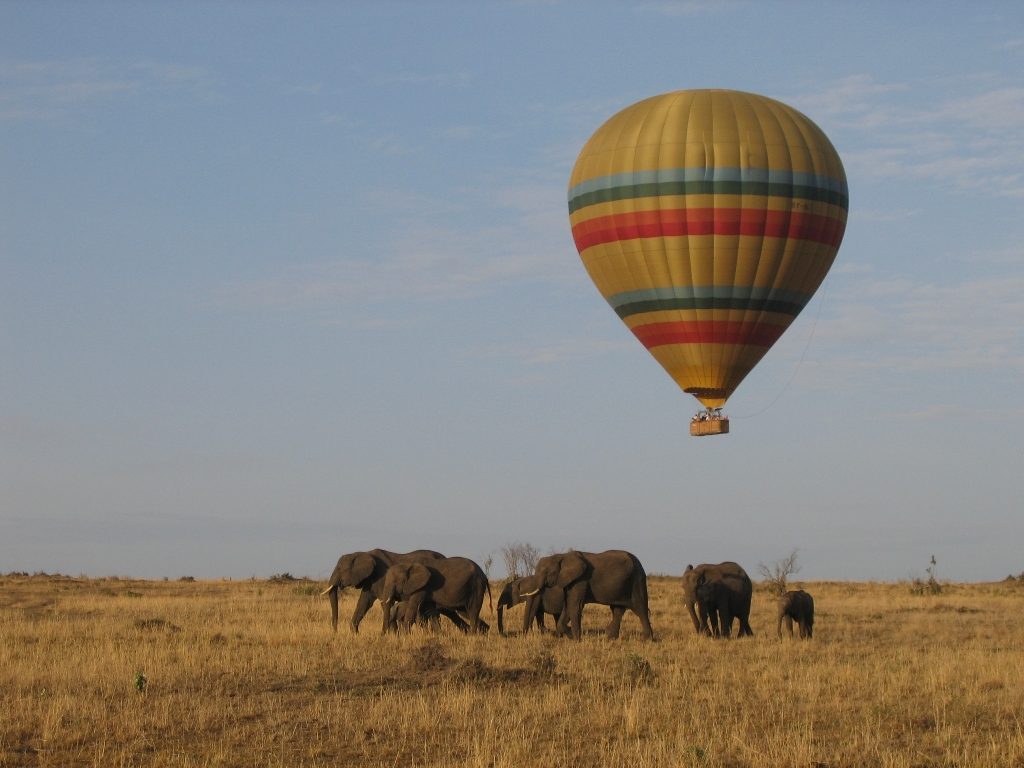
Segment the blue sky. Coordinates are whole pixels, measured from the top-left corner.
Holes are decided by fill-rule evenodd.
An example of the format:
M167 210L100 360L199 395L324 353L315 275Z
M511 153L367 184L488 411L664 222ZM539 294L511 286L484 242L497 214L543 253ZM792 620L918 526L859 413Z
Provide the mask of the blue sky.
M1018 3L308 3L7 3L0 9L0 569L99 575L241 577L285 572L323 578L341 552L378 546L399 550L429 547L482 560L514 541L545 549L631 549L652 572L679 573L687 563L736 559L752 573L798 548L803 578L900 579L922 573L934 553L940 578L987 581L1022 571L1024 386L1024 10ZM565 200L569 171L586 138L615 111L650 95L694 86L736 88L776 97L808 114L828 133L847 166L851 205L846 236L835 265L814 300L728 402L733 434L708 440L687 436L696 401L677 389L590 285L571 240Z

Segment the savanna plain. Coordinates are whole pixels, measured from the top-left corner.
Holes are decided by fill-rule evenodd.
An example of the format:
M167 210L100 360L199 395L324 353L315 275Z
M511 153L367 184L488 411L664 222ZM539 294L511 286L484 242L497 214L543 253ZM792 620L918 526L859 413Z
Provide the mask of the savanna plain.
M944 585L940 594L912 594L909 584L794 582L814 594L817 614L813 641L776 638L774 598L763 586L755 589L751 621L756 637L721 641L697 636L682 605L679 578L650 577L652 622L659 641L643 642L635 615L627 614L619 641L604 639L608 608L587 606L581 643L532 633L521 635L521 606L506 616L515 633L502 638L486 601L483 616L493 627L485 636L464 636L445 623L439 632L417 627L407 635L381 637L379 607L374 608L354 635L343 620L336 635L330 628L328 603L315 582L291 579L236 581L93 579L13 574L0 577L0 766L705 766L1024 766L1024 581ZM356 594L344 592L342 618L351 614Z

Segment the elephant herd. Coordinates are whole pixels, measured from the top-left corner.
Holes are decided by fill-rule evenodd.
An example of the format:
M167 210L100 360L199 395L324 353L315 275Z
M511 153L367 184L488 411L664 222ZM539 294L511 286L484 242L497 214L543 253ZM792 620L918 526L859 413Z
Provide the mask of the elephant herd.
M339 592L347 587L361 591L349 626L356 633L363 618L377 600L382 603L382 633L393 629L408 630L414 622L429 621L435 628L443 615L461 630L477 633L490 629L480 616L485 594L491 600L488 578L480 566L466 557L448 557L429 549L397 554L383 549L348 553L340 557L322 594L329 596L333 628L337 630ZM498 631L505 635L504 609L524 603L523 633L535 625L544 632L546 614L554 618L556 634L581 639L583 607L590 602L608 606L612 615L605 634L612 639L618 637L621 620L627 609L640 619L643 639L654 640L649 614L647 576L637 556L619 549L596 553L572 551L540 557L532 575L512 579L504 585L497 602ZM697 633L729 638L734 620L739 622L738 636L753 636L749 621L753 584L742 567L733 562L687 566L682 578L683 600ZM814 615L813 597L802 590L789 591L778 600L777 633L781 637L784 622L791 638L795 621L801 638L812 638Z

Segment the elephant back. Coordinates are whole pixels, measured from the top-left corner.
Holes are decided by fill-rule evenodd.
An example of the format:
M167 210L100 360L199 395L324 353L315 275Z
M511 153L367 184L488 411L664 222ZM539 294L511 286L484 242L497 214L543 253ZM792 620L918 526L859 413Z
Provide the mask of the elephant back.
M399 553L391 552L386 550L378 549L371 552L386 562L389 566L401 562L415 562L428 563L434 561L446 559L442 553L432 550L421 549L405 553Z

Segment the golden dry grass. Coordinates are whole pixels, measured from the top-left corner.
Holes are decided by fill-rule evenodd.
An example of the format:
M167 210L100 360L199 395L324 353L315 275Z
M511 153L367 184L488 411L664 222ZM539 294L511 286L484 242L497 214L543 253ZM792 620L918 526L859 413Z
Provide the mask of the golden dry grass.
M543 637L467 637L446 630L437 635L418 629L406 637L380 637L377 607L354 636L344 625L332 635L327 602L306 582L169 582L0 576L0 766L693 766L1024 766L1024 585L948 585L940 596L915 596L900 584L804 583L816 598L816 638L808 643L776 640L771 596L754 594L753 639L718 641L696 637L680 603L678 579L652 578L652 620L660 642L643 643L635 617L628 613L620 641L607 641L597 632L607 620L607 608L588 606L582 643ZM355 595L347 592L342 616L350 615ZM518 628L521 614L513 610L510 625Z

